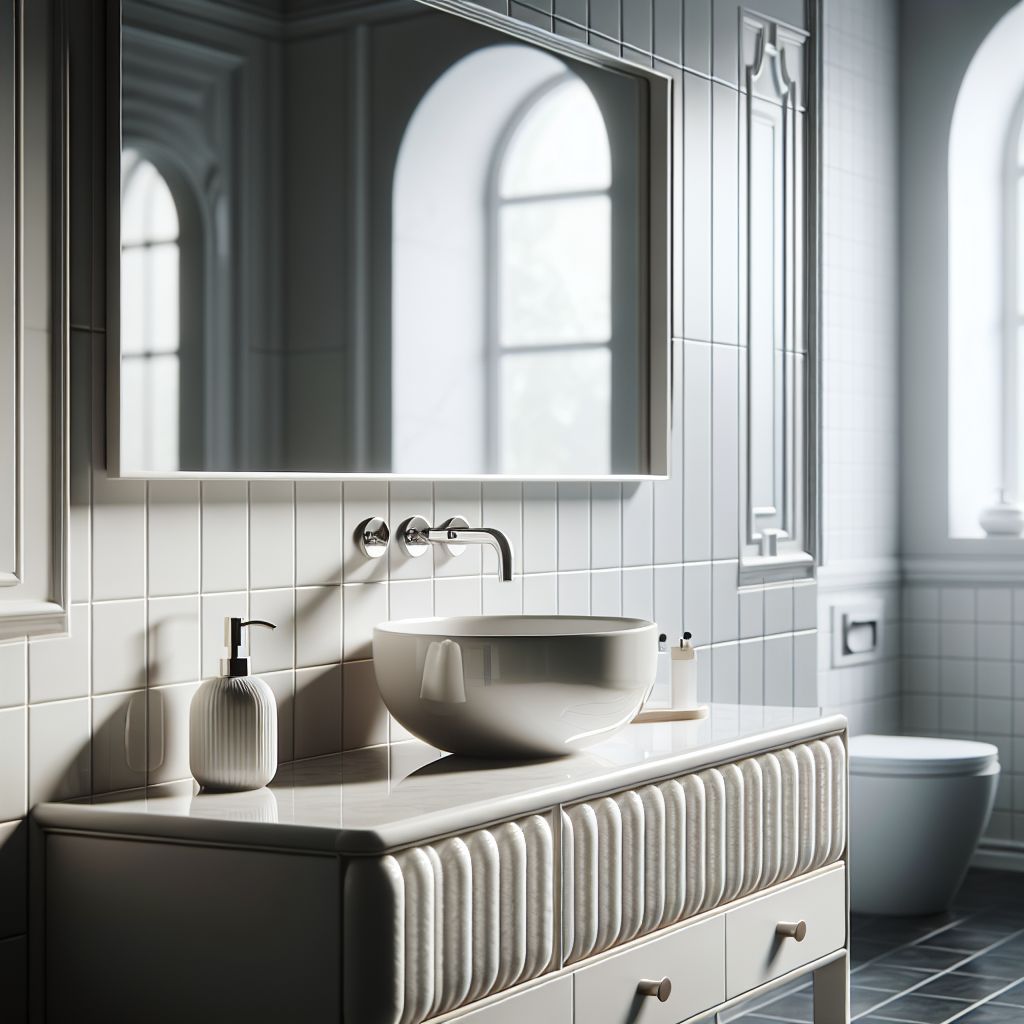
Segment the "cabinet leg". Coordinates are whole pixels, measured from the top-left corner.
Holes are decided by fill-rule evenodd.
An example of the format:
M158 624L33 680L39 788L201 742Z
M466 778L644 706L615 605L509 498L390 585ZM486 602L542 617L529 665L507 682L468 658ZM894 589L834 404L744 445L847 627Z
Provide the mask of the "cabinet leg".
M849 1024L850 1018L848 957L845 957L817 970L813 975L813 1024Z

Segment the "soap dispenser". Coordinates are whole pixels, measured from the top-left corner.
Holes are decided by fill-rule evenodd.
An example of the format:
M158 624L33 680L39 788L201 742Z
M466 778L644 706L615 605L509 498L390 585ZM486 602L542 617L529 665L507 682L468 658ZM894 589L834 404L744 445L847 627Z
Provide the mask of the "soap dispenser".
M251 661L242 645L242 628L257 626L276 628L273 623L260 620L244 621L237 617L225 618L225 638L228 656L221 661L222 677L204 682L193 696L190 711L190 767L193 776L205 791L235 791L259 789L269 783L276 773L278 740L276 700L270 687L261 679L250 674Z

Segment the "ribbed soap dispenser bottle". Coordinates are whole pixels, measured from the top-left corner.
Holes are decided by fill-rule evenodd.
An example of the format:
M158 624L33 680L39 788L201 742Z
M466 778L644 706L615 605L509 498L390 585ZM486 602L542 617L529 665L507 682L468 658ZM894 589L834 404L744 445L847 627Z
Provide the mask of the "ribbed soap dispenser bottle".
M190 766L192 774L203 789L215 791L253 790L265 786L276 774L278 740L276 700L270 687L261 679L250 674L251 662L242 643L242 628L257 626L276 628L271 622L230 617L225 619L225 637L228 656L221 661L222 677L204 682L193 696L190 711Z

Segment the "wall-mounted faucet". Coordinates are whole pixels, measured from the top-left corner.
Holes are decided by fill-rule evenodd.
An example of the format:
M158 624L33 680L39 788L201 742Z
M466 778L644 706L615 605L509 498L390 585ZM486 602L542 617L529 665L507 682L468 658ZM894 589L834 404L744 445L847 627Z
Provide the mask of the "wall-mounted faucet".
M402 522L398 532L399 541L403 550L412 557L419 557L433 545L442 545L450 555L457 556L464 552L466 544L487 544L495 550L498 560L498 579L505 582L512 581L514 556L512 546L506 535L497 529L486 527L470 527L466 519L460 516L453 517L437 527L431 527L423 516L414 516Z

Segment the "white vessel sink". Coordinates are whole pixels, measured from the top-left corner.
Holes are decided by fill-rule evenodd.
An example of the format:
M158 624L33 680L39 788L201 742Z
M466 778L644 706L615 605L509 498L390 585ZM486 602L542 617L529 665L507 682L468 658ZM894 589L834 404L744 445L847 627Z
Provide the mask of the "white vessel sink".
M407 730L434 746L455 753L488 757L539 757L568 754L614 733L634 717L654 685L657 655L657 626L642 619L571 616L479 616L404 620L383 623L374 629L373 652L377 682L387 708Z

